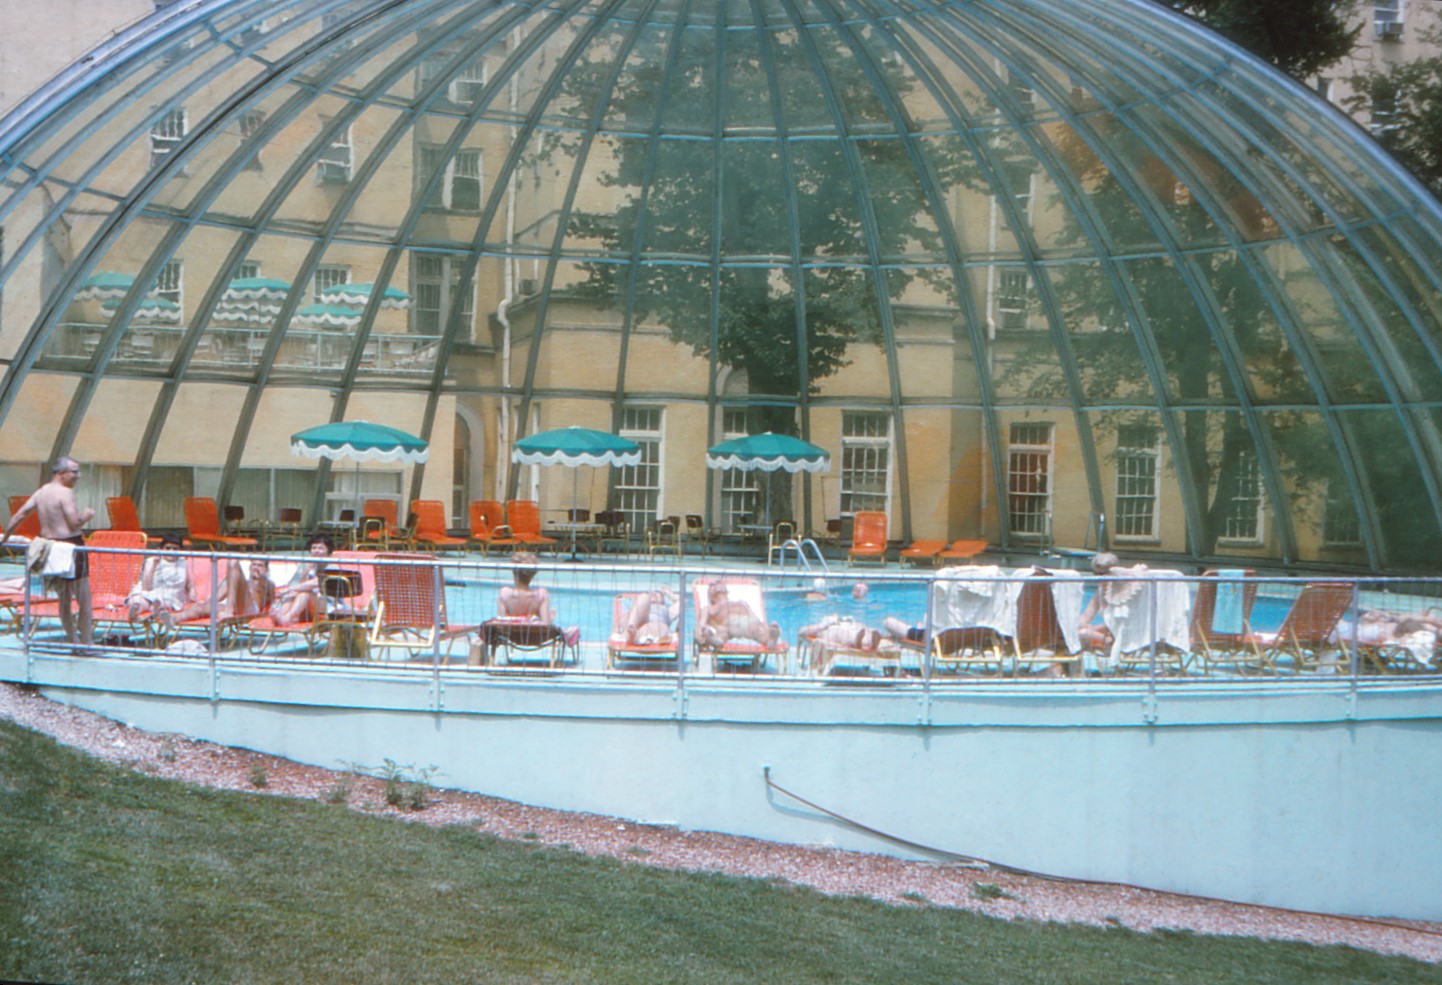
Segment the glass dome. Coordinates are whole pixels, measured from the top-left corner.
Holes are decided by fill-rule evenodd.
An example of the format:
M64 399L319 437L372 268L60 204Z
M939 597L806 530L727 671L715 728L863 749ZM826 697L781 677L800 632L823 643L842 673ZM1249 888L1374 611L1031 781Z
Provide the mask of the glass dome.
M892 539L983 537L1010 550L1096 546L1216 561L1423 569L1442 552L1442 358L1438 205L1343 115L1237 48L1148 0L591 0L208 0L169 7L103 45L0 121L4 159L0 422L10 492L34 483L34 465L70 452L94 469L92 490L133 495L162 526L192 491L259 512L300 504L318 518L363 492L443 499L463 526L466 500L517 497L569 507L572 482L509 465L513 442L539 429L575 424L622 432L646 448L642 465L590 477L582 505L623 510L635 521L691 512L726 530L756 518L761 498L813 531L860 510L886 510ZM290 457L289 434L316 423L383 419L446 450L412 473L320 468ZM831 474L777 482L704 468L706 446L764 430L796 434L832 453Z

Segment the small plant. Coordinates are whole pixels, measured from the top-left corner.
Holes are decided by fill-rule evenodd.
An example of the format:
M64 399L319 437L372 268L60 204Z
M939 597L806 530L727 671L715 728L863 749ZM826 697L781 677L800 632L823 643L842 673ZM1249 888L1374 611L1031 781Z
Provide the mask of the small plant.
M418 770L412 765L403 766L390 759L386 759L378 774L384 785L384 799L388 805L414 811L422 810L429 804L430 780L438 768L433 766Z
M924 905L929 903L928 898L923 894L917 891L907 891L900 894L900 898L915 903Z
M1001 899L1015 900L1019 898L994 883L977 883L972 886L971 893L973 897L985 901Z
M350 774L345 774L325 792L324 798L327 803L334 805L343 806L349 804L354 789L354 777Z
M268 773L264 766L259 764L255 764L250 768L248 776L250 784L256 788L266 788L268 785Z

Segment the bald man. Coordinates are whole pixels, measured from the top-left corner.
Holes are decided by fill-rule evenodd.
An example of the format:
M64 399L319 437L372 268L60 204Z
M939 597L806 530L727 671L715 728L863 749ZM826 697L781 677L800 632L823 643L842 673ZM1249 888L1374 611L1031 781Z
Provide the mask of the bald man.
M12 517L0 539L0 546L7 542L14 528L32 512L38 514L42 537L84 547L82 529L95 515L94 509L79 510L73 491L79 476L79 465L73 458L63 457L54 462L50 481L38 489ZM77 626L71 609L72 603L79 607L78 643L89 646L93 640L92 614L87 559L84 551L76 552L72 579L59 579L57 590L61 619L67 640L74 645L77 641Z

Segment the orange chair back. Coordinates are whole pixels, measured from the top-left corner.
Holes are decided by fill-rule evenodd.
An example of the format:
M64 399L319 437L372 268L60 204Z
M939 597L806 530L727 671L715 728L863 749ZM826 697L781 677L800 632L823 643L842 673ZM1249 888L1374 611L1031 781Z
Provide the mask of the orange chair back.
M110 529L121 531L138 531L142 530L138 516L138 511L130 495L107 498L107 512L110 523Z
M86 547L127 552L123 553L91 553L87 559L92 599L94 605L125 598L139 579L145 558L143 552L146 546L146 535L138 531L96 530L86 538Z
M506 512L507 520L514 534L540 534L540 520L538 502L530 500L511 500L506 503Z
M29 539L33 539L40 536L41 532L38 512L31 512L12 533ZM16 495L9 498L10 517L13 517L25 504L29 499L29 495Z
M881 511L859 511L854 516L853 547L872 548L885 547L887 542L887 530L888 522L886 513Z
M1353 602L1353 585L1345 582L1312 582L1305 585L1289 611L1277 633L1277 640L1309 646L1322 646Z
M499 501L479 500L474 502L480 509L488 528L493 528L505 524L505 516L503 508Z
M390 528L398 527L398 507L394 501L387 499L370 499L363 502L363 516L381 517Z
M214 500L207 497L188 497L184 502L184 512L188 531L191 536L215 536L221 534L218 508Z
M1040 579L1028 579L1023 586L1017 600L1016 646L1019 653L1028 654L1044 648L1064 653L1069 651L1056 609L1050 582Z
M443 504L437 500L413 500L410 505L411 514L415 517L415 531L416 536L446 536L448 524Z

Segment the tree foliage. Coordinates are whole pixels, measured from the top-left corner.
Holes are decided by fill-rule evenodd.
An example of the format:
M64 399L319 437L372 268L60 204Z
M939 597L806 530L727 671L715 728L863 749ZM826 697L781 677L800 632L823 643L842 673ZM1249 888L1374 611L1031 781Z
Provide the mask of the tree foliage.
M1370 117L1376 140L1436 194L1442 195L1442 55L1435 54L1405 62L1385 64L1354 75L1349 80L1355 92L1344 104L1349 113L1359 118ZM1423 40L1435 47L1442 44L1442 28L1434 26L1421 33Z
M1355 2L1331 0L1156 0L1198 20L1287 73L1299 79L1311 78L1346 57L1356 45L1358 28L1349 26L1348 21L1356 6Z

